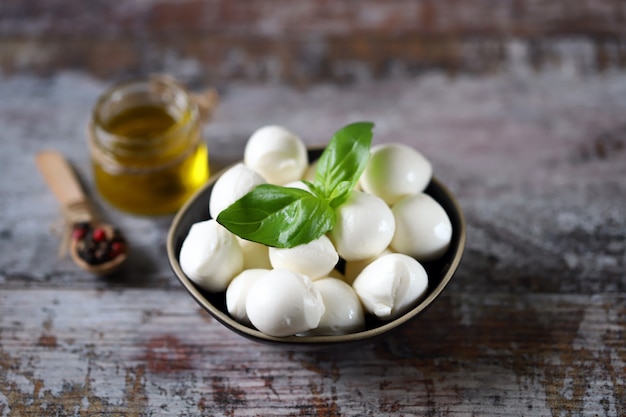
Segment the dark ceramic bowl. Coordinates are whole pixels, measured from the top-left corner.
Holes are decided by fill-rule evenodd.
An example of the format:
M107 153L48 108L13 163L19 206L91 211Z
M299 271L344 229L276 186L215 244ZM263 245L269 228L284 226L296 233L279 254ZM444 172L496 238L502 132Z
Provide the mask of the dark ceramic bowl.
M428 308L441 293L452 278L460 262L464 249L466 234L465 221L461 210L455 198L445 186L434 177L425 191L442 205L451 220L453 231L450 247L443 257L433 262L422 263L428 273L429 284L426 296L416 305L402 316L390 321L381 321L371 317L366 317L366 327L364 331L345 335L273 337L238 322L228 314L225 301L225 292L215 293L208 292L195 285L183 272L179 263L179 255L182 244L192 224L209 219L209 201L213 186L223 171L214 175L209 182L192 197L179 211L172 222L167 239L167 252L172 269L182 284L196 302L212 315L218 321L231 330L254 341L280 345L291 348L318 348L332 346L343 346L350 343L363 342L370 342L386 336L416 318ZM312 161L320 156L322 150L311 150L308 157Z

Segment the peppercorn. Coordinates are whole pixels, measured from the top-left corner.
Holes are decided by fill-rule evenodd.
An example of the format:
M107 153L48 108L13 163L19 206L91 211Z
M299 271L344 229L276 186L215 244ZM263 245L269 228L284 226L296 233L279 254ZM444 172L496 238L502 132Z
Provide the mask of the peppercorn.
M124 245L122 241L121 240L111 241L109 252L109 258L113 258L120 254L124 252Z
M106 233L104 229L100 228L95 228L92 233L92 239L96 242L100 242L106 239Z

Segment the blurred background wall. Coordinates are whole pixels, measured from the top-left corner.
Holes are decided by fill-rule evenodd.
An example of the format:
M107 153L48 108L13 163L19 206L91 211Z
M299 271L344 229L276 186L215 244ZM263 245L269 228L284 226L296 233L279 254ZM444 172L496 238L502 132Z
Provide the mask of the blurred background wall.
M0 0L0 70L2 75L30 73L42 76L60 70L81 70L103 79L120 79L162 71L170 73L191 84L219 84L236 80L257 83L283 83L298 86L319 82L347 83L394 77L411 77L432 70L440 70L452 76L461 73L488 74L515 66L536 69L555 67L587 73L623 69L626 65L626 0L336 0L305 1L301 0L144 0L122 1L100 0Z

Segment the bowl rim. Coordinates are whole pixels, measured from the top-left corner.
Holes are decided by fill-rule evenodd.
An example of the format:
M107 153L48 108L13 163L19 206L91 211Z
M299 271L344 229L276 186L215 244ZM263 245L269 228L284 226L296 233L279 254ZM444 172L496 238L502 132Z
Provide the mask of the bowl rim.
M338 335L322 335L277 337L268 335L237 321L226 312L217 307L207 300L196 285L183 272L178 259L175 237L177 231L183 218L192 205L219 179L224 172L242 161L238 161L227 166L216 173L185 202L175 215L168 231L166 244L167 254L170 266L178 279L194 300L214 318L222 324L242 336L259 342L286 345L330 345L349 342L358 342L377 338L401 327L426 310L441 293L452 279L461 261L464 252L466 237L466 223L464 215L456 198L443 183L433 176L431 181L446 197L453 208L458 219L459 227L456 231L458 238L455 251L440 282L418 304L402 315L379 326L353 333ZM319 151L319 149L308 149L309 153ZM207 216L208 214L208 200L207 202Z

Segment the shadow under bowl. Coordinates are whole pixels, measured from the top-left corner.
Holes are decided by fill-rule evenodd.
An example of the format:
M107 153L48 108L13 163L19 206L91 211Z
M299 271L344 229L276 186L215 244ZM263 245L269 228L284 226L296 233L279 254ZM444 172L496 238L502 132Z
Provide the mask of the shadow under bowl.
M196 192L177 213L170 227L167 239L167 252L170 264L176 276L194 300L214 318L229 329L253 341L278 345L288 348L304 349L330 347L343 347L348 344L373 342L392 333L416 318L426 310L441 293L452 278L461 260L465 245L466 233L466 225L461 209L452 193L439 181L433 177L425 192L435 199L443 207L450 219L453 231L450 245L446 253L436 261L428 262L421 262L428 274L429 282L426 294L416 305L404 314L390 321L382 321L366 314L366 325L364 331L343 335L272 337L237 321L228 314L226 307L225 292L213 293L204 290L191 281L182 270L179 261L179 256L182 244L190 228L194 223L211 219L208 208L213 184L227 168L212 176L209 182ZM309 150L309 161L315 161L321 154L322 150Z

